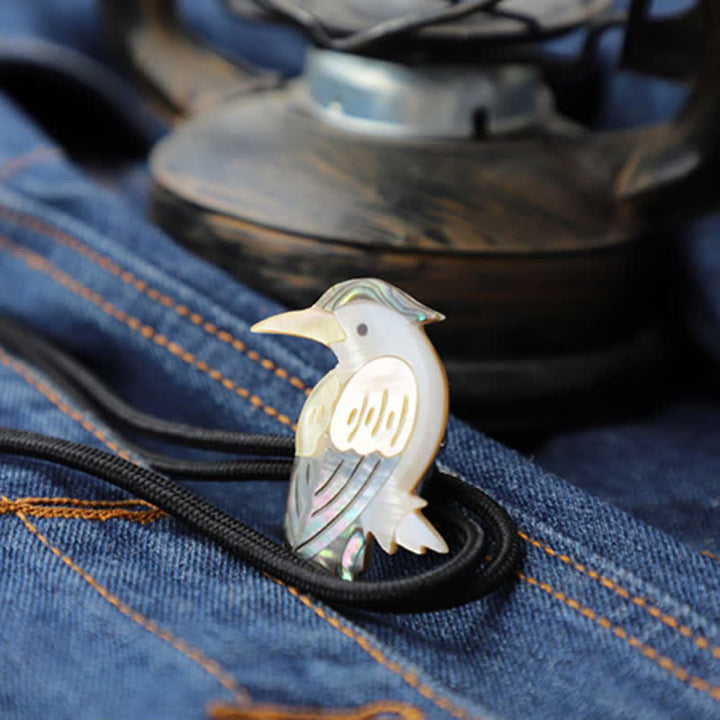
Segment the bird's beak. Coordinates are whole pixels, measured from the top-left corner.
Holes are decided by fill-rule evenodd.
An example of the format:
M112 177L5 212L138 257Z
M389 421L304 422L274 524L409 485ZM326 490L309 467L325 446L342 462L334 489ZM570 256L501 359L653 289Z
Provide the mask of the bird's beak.
M250 328L255 333L281 334L311 339L326 345L343 341L346 337L344 331L333 313L314 306L307 309L287 312L270 317L257 323Z

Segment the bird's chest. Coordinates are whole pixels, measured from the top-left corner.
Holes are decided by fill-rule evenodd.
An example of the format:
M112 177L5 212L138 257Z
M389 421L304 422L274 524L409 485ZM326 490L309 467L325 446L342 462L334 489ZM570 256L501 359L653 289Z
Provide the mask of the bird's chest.
M325 450L329 439L329 430L335 408L342 391L342 384L336 372L332 370L317 384L307 399L302 409L298 422L296 434L296 449L295 453L297 457L320 457Z

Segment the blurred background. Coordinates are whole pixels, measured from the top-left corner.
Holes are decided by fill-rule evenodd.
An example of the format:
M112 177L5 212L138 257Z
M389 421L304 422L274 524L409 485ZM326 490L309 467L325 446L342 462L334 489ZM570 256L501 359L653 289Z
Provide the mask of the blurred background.
M715 287L707 245L709 219L698 234L695 218L710 216L715 206L720 48L720 21L715 2L575 0L384 0L380 2L313 0L234 0L207 2L155 0L5 2L0 9L0 86L91 175L117 191L180 242L251 286L290 306L308 305L337 280L366 275L383 277L447 314L448 321L430 329L449 370L455 410L485 429L517 444L561 429L644 412L668 394L713 385L713 356L719 344L711 321Z
M366 275L382 277L447 315L447 321L429 328L449 371L453 411L536 459L541 465L698 547L716 551L719 462L720 266L717 177L720 51L720 8L714 0L494 0L451 2L436 0L228 0L62 0L8 0L0 4L0 89L44 129L71 160L182 244L248 285L289 306L305 306L335 281Z

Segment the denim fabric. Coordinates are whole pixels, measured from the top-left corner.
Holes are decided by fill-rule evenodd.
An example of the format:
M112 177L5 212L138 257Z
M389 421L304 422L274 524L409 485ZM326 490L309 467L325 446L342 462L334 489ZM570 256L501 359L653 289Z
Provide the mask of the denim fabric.
M500 501L520 524L524 557L517 576L495 595L452 611L404 616L333 611L249 568L208 541L99 480L45 463L0 457L0 593L4 617L0 657L0 716L10 718L203 718L208 701L249 702L348 709L371 703L431 718L690 720L720 718L720 559L720 535L717 514L720 473L720 404L705 391L701 397L661 401L656 413L618 426L586 429L550 439L531 461L453 418L441 462ZM247 327L279 307L186 252L148 223L130 195L103 188L79 168L9 98L0 96L0 311L22 320L82 359L128 402L167 418L234 429L289 433L309 387L333 364L327 351L299 340L251 335ZM96 418L78 410L37 371L0 353L0 425L39 431L122 453L121 442ZM693 289L685 303L688 333L720 363L720 269L715 220L698 224L682 247L683 269ZM0 10L0 32L40 37L91 52L91 8L88 3L6 3ZM197 485L197 489L250 525L280 539L285 487L279 482Z

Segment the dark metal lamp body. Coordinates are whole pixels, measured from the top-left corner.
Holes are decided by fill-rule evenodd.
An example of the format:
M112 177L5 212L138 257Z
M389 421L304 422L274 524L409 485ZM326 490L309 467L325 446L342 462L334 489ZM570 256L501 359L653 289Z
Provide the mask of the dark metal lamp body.
M668 33L667 20L651 21L647 1L633 4L624 55L627 64L640 68L671 36L680 48L657 67L662 74L694 78L696 91L679 118L664 125L621 133L595 134L554 112L545 69L529 61L531 41L593 19L606 3L559 2L568 12L530 30L511 14L428 27L394 42L378 42L352 54L312 48L303 78L287 83L243 75L237 98L224 85L212 104L205 96L202 109L176 102L172 110L191 116L155 148L151 160L154 185L152 216L179 241L229 270L244 282L292 306L307 306L332 284L351 277L379 276L448 315L433 336L448 367L455 403L482 408L475 416L497 425L550 422L549 398L564 409L648 374L658 356L658 294L663 283L662 229L682 216L705 209L712 200L706 186L715 169L719 91L714 80L720 67L720 13L710 1L672 20L684 33ZM124 38L142 38L150 24L172 29L169 3L138 2L133 17L126 4ZM330 25L352 31L353 3L344 17L338 9ZM165 99L196 95L154 83ZM462 42L473 63L461 61L452 49ZM297 3L322 10L324 2Z

